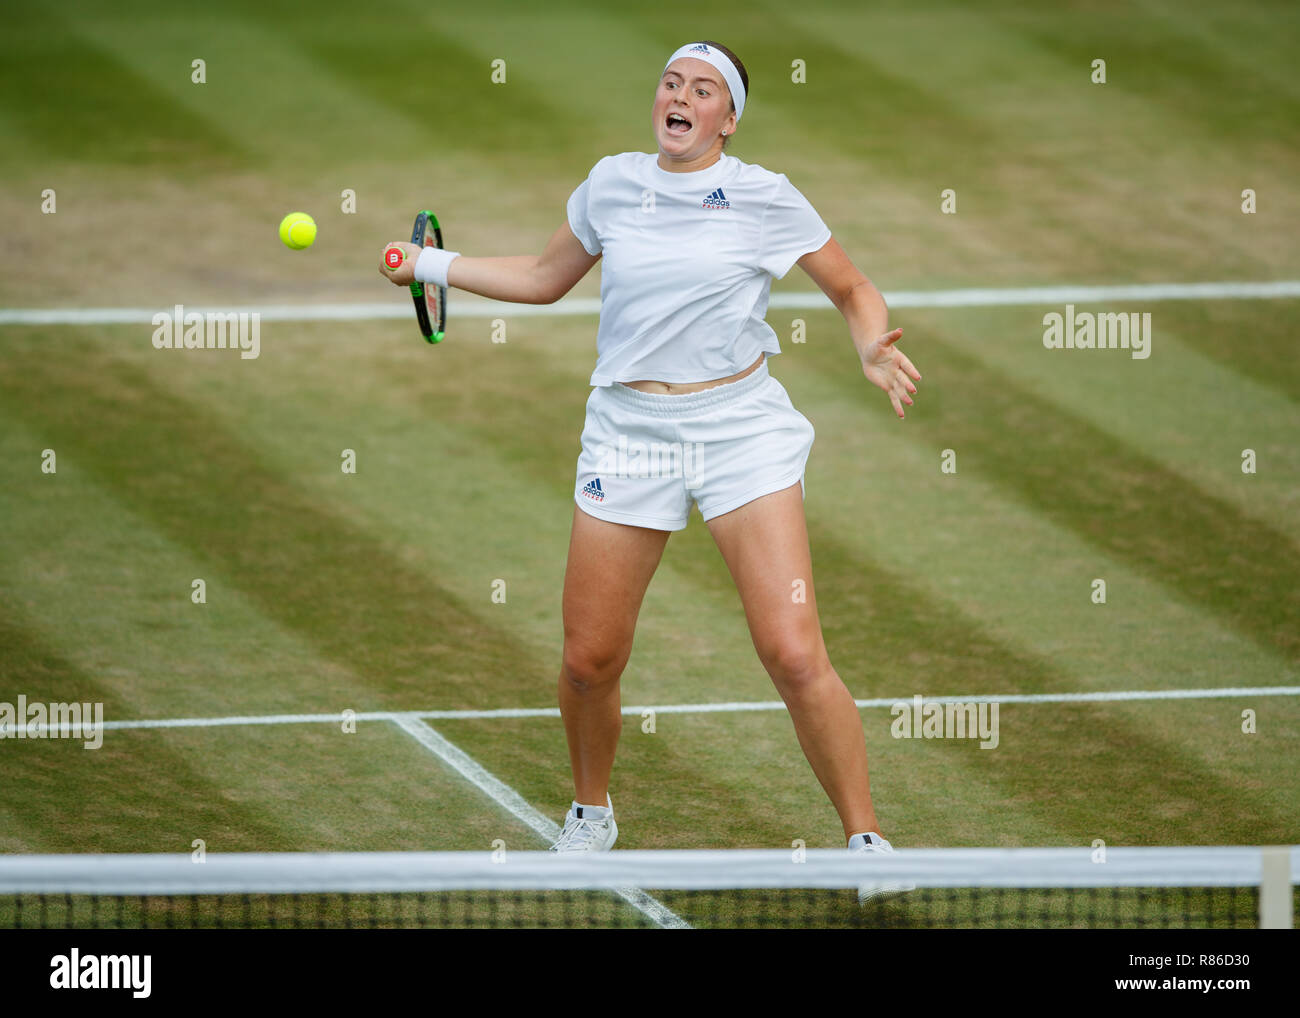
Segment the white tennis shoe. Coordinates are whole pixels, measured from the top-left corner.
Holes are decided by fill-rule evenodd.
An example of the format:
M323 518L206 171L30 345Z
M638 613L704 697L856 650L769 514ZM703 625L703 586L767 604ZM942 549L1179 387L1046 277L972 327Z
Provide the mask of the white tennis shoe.
M916 883L886 880L863 882L858 887L858 901L861 905L897 894L916 890ZM875 833L865 834L863 843L848 850L853 853L866 855L887 853L893 854L894 850L890 842Z
M598 851L606 851L612 848L617 838L618 830L614 818L611 799L607 795L607 809L602 817L583 816L584 808L574 801L566 817L563 829L556 842L551 847L550 851L564 853Z

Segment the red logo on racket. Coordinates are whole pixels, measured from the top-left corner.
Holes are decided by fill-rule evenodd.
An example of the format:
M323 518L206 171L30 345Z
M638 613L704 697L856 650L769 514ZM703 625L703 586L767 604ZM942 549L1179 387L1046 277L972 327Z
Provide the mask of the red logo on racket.
M391 270L396 270L402 265L404 258L403 251L399 248L394 247L388 249L385 254L385 259L387 267Z

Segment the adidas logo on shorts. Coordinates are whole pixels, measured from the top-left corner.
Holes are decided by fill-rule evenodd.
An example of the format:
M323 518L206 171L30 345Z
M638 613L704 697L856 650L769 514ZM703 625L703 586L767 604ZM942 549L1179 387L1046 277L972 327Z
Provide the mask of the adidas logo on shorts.
M605 497L599 478L589 482L582 490L583 495L597 502L602 502Z
M704 198L701 206L705 209L730 209L730 202L726 199L721 187Z

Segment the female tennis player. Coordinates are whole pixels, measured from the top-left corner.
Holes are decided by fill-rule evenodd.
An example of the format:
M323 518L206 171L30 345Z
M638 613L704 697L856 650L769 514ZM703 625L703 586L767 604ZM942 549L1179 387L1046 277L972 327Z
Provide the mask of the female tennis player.
M775 333L764 321L771 282L798 263L843 314L866 379L886 392L900 419L921 376L896 345L902 330L887 331L887 308L877 289L852 263L808 201L785 177L723 154L745 109L749 78L741 61L725 47L707 40L673 52L659 80L651 113L658 154L631 152L602 158L567 201L567 218L540 256L472 257L395 242L406 253L400 270L379 270L397 285L430 280L500 300L538 304L556 302L604 257L598 348L575 483L575 507L563 597L564 644L559 694L576 791L555 851L609 850L617 836L609 785L621 726L619 679L628 661L642 599L672 531L685 528L692 503L697 505L737 585L755 647L791 715L801 747L839 815L850 850L892 851L882 837L870 794L865 738L854 700L828 659L817 612L803 505L803 474L815 431L767 369L766 358L781 351Z

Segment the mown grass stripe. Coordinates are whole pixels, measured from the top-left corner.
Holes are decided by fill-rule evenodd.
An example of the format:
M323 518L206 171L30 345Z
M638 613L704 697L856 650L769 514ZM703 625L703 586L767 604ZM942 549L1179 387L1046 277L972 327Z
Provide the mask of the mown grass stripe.
M81 739L57 744L29 741L0 737L0 750L5 778L0 783L0 801L12 822L3 832L5 839L18 839L28 850L81 852L121 843L188 846L192 837L236 830L245 844L284 849L293 847L272 814L257 804L231 800L188 750L159 741L126 745L107 741L96 749L85 749ZM127 709L128 697L111 683L70 661L54 644L21 623L0 586L0 646L0 699L14 705L19 692L34 700L101 702L108 713Z
M961 337L938 331L927 338L928 356L958 383L929 390L929 412L909 415L912 435L941 449L959 442L964 469L995 480L1004 490L1028 506L1209 611L1243 633L1295 661L1300 655L1300 590L1293 581L1300 572L1300 555L1286 535L1196 488L1162 462L1144 454L984 363ZM825 381L852 395L863 384L823 357L818 363Z
M1224 55L1227 48L1219 37L1211 40L1183 23L1195 26L1208 21L1208 13L1181 10L1176 19L1139 8L1126 8L1113 19L1098 16L1094 11L1054 9L1050 12L1007 6L989 13L1019 37L1045 52L1056 54L1063 66L1089 68L1096 55L1105 53L1108 69L1107 86L1138 96L1150 105L1152 122L1173 119L1185 136L1193 128L1206 144L1235 148L1268 143L1285 134L1300 118L1300 98L1277 90L1265 75L1256 74L1254 62L1247 68ZM1237 25L1253 22L1257 33L1297 35L1270 10L1266 16L1260 8L1243 7ZM1217 103L1202 102L1207 93L1221 98Z
M371 691L380 700L437 685L470 703L487 696L482 675L521 676L531 655L503 629L486 624L465 607L462 597L404 563L382 540L329 511L266 466L258 450L232 431L229 422L166 390L143 371L120 362L108 351L86 346L75 359L50 356L49 348L10 352L0 376L0 389L21 419L48 435L65 456L72 456L114 496L208 564L210 600L220 582L233 584L277 623L298 633L321 654L365 676L385 676ZM44 397L53 392L61 395L57 405Z
M1187 302L1150 311L1149 359L1135 361L1127 351L1047 350L1040 344L1041 320L1037 311L985 311L978 315L929 313L910 316L907 323L922 348L932 333L950 336L989 369L1129 447L1134 453L1159 462L1208 497L1214 498L1300 544L1300 517L1294 514L1296 479L1300 474L1300 453L1285 436L1300 423L1300 366L1282 352L1292 343L1288 315L1256 315L1239 305L1223 305L1208 319L1204 302ZM1256 456L1256 473L1243 473L1243 451L1249 447ZM983 338L966 342L973 332Z
M252 159L243 141L187 108L139 73L137 67L75 32L71 23L54 8L19 4L5 11L4 56L0 60L0 104L4 105L10 124L43 156L89 164L105 163L176 170L182 168L208 173L248 167ZM174 69L179 80L189 81L189 56Z

